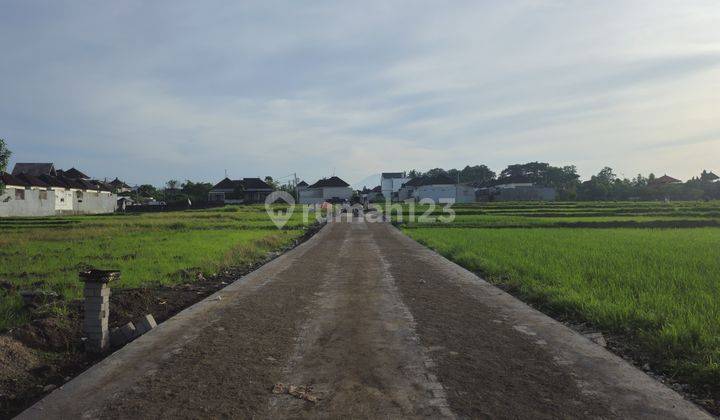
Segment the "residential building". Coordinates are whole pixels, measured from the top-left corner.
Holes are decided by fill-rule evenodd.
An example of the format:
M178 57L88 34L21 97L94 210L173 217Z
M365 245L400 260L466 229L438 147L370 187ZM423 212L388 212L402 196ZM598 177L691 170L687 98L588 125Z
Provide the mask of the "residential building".
M470 203L475 201L475 189L469 185L456 183L452 178L446 175L439 175L431 177L423 178L419 186L415 187L413 192L413 196L416 201L431 200L436 203Z
M533 183L526 179L518 178L512 179L503 179L495 181L491 186L484 186L477 188L476 192L477 200L485 202L486 201L554 201L557 194L555 188L540 186Z
M53 163L16 163L12 172L12 176L16 176L20 174L26 174L34 176L48 175L49 176L56 176L57 174Z
M409 180L403 184L397 194L398 196L398 200L401 201L414 200L414 194L417 187L421 186L423 182L423 177L416 177Z
M656 186L668 185L673 184L678 184L682 183L682 181L669 176L665 174L661 177L655 179L649 182L649 185Z
M61 176L56 176L57 172L52 164L17 164L14 170L15 175L4 173L0 174L0 179L5 186L4 190L0 196L0 217L36 217L43 216L111 213L115 211L117 203L117 199L108 186L100 182L81 179L72 179Z
M381 174L380 185L383 196L394 201L398 200L398 193L403 184L404 184L411 179L407 177L405 172L387 172Z
M319 204L325 202L340 202L348 200L353 197L353 190L348 183L336 176L328 178L322 179L311 185L303 189L299 190L299 204Z
M372 189L365 187L359 193L360 197L364 203L368 203L385 200L384 199L381 189L381 186L377 186Z
M125 193L131 192L132 188L128 185L116 177L114 180L109 183L109 184L113 189L116 192L120 194Z
M86 175L82 172L78 170L73 167L74 168L72 168L68 170L57 170L57 175L72 179L77 179L90 180L90 177Z
M273 187L259 178L244 178L240 180L233 180L225 178L213 187L209 193L209 201L214 203L235 204L242 204L263 203L268 195L273 192Z

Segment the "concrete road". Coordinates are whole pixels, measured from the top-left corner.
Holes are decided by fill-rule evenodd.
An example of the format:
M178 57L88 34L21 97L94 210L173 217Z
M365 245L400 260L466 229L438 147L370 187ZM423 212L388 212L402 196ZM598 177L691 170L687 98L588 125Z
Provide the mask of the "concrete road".
M57 390L20 416L26 418L200 418L357 417L376 418L423 417L547 418L710 418L705 413L671 390L571 330L536 311L401 234L389 224L355 221L329 224L312 239L168 321ZM273 394L274 385L304 387L311 402L286 393Z

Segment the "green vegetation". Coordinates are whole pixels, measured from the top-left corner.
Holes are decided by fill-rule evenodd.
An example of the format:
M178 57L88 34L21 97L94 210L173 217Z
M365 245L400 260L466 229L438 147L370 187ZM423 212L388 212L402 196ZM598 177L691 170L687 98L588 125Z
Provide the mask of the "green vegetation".
M667 203L653 202L631 203L592 202L584 203L495 203L487 205L454 206L458 215L453 223L405 224L404 229L407 234L467 268L480 273L489 281L507 286L520 296L554 315L581 322L589 322L605 332L622 335L650 361L652 366L668 375L698 386L707 386L717 392L720 388L720 223L720 201ZM660 220L665 228L654 228ZM626 228L619 222L632 222Z
M639 174L632 178L618 177L610 167L606 167L585 181L581 181L575 165L556 167L544 162L529 162L522 164L514 164L510 165L497 174L484 165L468 166L460 170L436 168L423 173L416 170L409 171L409 176L430 178L443 175L462 183L470 183L479 187L490 187L497 184L516 183L530 183L534 185L552 187L557 191L559 200L663 200L667 198L673 200L681 200L720 199L720 184L717 175L705 170L686 182L656 176L651 173L646 176Z
M82 291L77 272L86 267L122 270L122 280L113 287L133 287L194 281L199 273L214 274L224 267L251 265L261 260L270 252L286 246L303 234L302 212L293 214L285 229L279 231L269 218L263 206L241 206L198 211L125 215L0 219L0 280L8 281L17 288L12 292L0 287L0 331L26 322L30 314L23 309L19 291L25 289L38 289L55 292L67 299L80 297Z
M7 148L6 143L4 139L0 138L0 174L5 172L7 165L12 154L10 150ZM4 186L1 179L0 182L0 193L4 192Z

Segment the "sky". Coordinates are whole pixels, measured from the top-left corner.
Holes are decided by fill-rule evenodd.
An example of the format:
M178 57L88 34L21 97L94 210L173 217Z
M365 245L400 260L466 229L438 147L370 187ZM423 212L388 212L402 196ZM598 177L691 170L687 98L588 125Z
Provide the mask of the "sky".
M119 177L131 184L163 184L170 179L218 182L228 173L231 178L272 176L283 182L292 173L309 182L335 174L354 184L380 172L484 164L499 172L509 164L541 160L558 166L575 164L584 180L607 165L626 177L651 173L687 179L706 169L720 173L720 6L716 0L490 1L203 1L118 1L0 0L0 133L14 153L10 166L16 162L54 162L58 168L76 167L98 179Z

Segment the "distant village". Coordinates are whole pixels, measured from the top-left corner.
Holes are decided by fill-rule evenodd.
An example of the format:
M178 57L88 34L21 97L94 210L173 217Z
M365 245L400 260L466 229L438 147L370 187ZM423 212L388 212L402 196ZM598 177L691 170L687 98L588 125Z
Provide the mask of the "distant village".
M64 170L55 168L54 163L16 163L11 173L0 173L0 182L5 186L0 196L0 217L21 217L63 215L96 214L131 211L173 210L192 207L263 203L268 195L277 190L284 190L293 195L298 204L309 204L357 202L366 204L376 202L466 203L500 201L545 201L581 199L610 199L623 200L666 199L670 196L679 199L720 199L720 176L704 170L701 175L685 183L669 176L627 179L617 178L608 167L589 180L581 183L573 167L556 168L543 163L533 162L527 164L510 166L498 176L483 165L468 167L460 171L436 169L426 172L384 172L378 176L378 185L355 190L346 181L335 175L320 179L311 184L295 178L284 185L278 185L271 177L261 178L224 179L216 184L187 182L181 185L172 180L164 189L156 189L152 185L130 186L117 178L110 181L94 179L75 168Z

